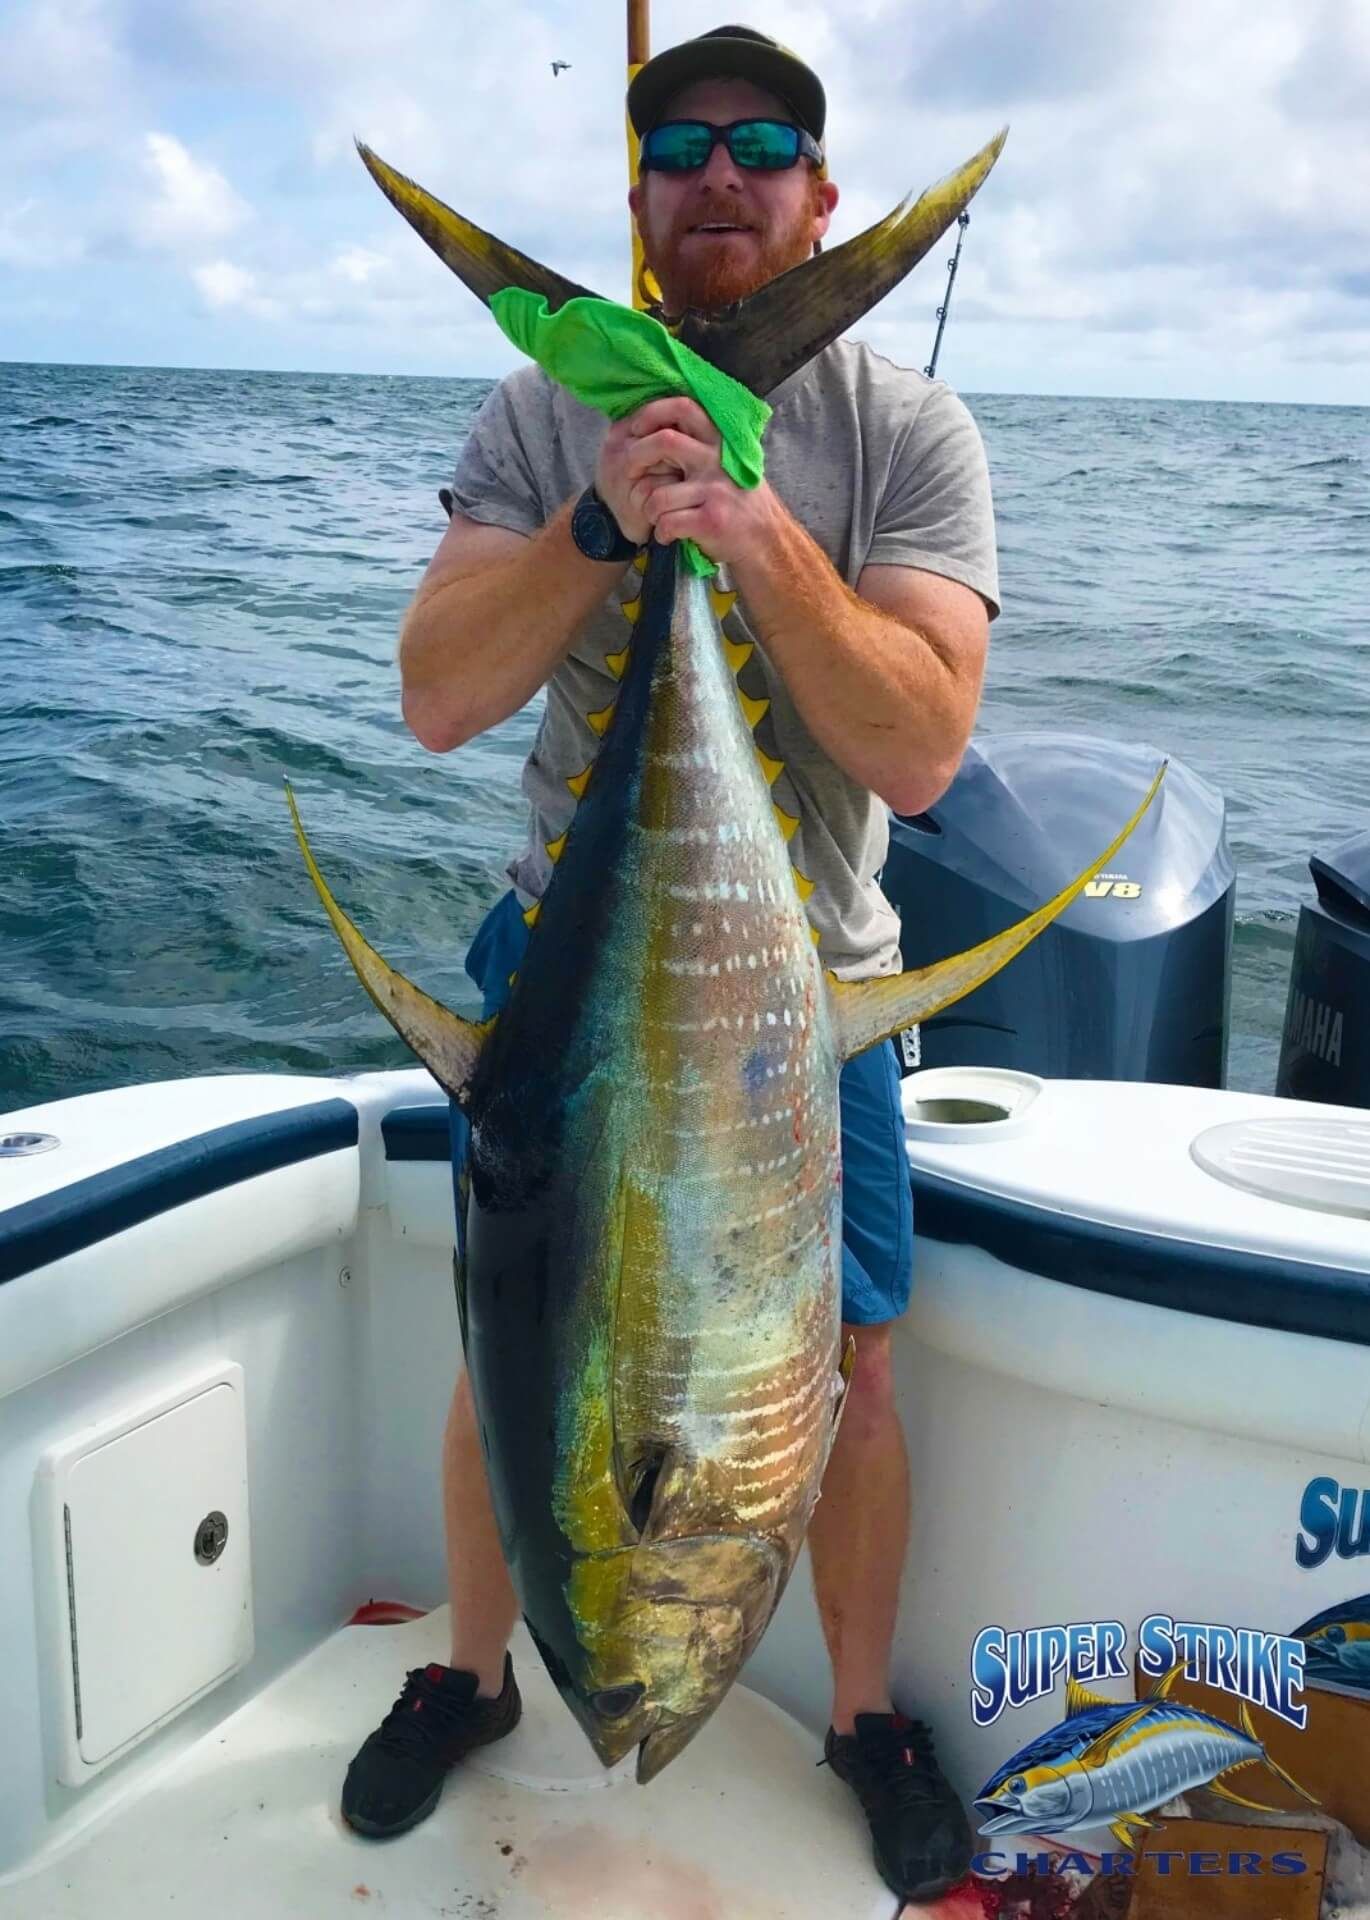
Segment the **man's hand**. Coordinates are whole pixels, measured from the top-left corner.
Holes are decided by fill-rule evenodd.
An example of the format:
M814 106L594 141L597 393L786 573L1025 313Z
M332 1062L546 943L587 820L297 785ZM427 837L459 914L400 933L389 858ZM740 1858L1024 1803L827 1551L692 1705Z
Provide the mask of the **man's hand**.
M596 470L596 488L627 537L641 544L653 533L663 544L690 537L714 561L735 563L764 543L780 505L765 483L753 491L736 486L721 466L721 435L703 408L683 396L650 402L608 429Z

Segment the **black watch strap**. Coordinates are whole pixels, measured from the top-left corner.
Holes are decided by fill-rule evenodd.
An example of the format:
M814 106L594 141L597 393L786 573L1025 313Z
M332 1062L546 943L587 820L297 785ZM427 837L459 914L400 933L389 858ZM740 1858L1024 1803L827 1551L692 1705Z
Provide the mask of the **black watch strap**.
M572 514L571 527L572 538L578 549L590 559L623 564L635 557L640 548L623 533L612 513L592 483L580 497Z

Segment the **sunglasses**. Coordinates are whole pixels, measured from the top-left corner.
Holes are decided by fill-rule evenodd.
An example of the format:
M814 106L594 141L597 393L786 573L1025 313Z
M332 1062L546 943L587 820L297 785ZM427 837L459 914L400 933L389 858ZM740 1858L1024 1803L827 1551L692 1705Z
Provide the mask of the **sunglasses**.
M695 171L707 165L716 146L724 143L736 165L750 171L778 171L793 167L802 157L821 165L823 158L821 146L798 125L760 117L718 126L703 121L683 120L664 122L650 129L641 142L639 169L676 173Z

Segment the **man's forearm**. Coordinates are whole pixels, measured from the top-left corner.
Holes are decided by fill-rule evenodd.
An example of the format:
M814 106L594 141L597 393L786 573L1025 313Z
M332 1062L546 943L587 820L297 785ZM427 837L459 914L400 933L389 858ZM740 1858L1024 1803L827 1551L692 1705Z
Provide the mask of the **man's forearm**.
M979 684L968 685L944 661L930 640L911 626L871 605L848 587L810 536L782 509L764 549L731 569L748 618L813 737L845 772L901 812L920 812L944 791L959 764L974 718Z
M413 601L402 623L399 653L404 718L420 742L434 751L449 751L518 711L546 683L567 654L582 623L613 589L623 569L585 558L569 535L573 502L568 502L539 533L524 542L516 553L479 570L433 580Z

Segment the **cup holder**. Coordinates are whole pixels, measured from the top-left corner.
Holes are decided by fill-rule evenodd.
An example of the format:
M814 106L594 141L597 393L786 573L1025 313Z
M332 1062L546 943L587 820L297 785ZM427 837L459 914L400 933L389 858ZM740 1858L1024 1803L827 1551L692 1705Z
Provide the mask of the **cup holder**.
M1010 1107L986 1100L963 1097L924 1098L918 1102L919 1117L928 1121L965 1125L1001 1122L1009 1118L1012 1111Z
M934 1141L969 1143L995 1141L1018 1132L1027 1124L1027 1114L1044 1086L1037 1076L1009 1069L970 1067L932 1068L909 1076L902 1082L901 1097L907 1142Z

